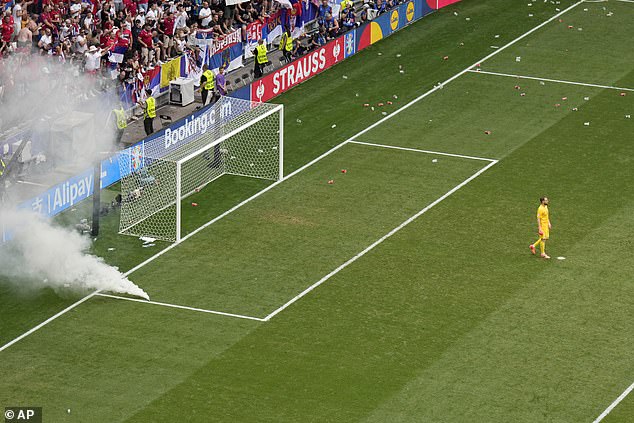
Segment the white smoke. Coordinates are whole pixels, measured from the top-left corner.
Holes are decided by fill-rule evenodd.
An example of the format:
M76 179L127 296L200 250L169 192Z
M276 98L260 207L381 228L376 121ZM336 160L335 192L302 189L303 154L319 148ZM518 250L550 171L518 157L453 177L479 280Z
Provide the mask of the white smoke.
M114 267L108 265L101 258L87 253L90 246L90 239L77 233L55 225L44 217L25 211L0 211L0 221L11 239L3 245L0 244L0 275L22 288L31 289L49 287L58 292L74 291L84 293L88 291L100 290L128 294L149 300L148 294L125 277Z

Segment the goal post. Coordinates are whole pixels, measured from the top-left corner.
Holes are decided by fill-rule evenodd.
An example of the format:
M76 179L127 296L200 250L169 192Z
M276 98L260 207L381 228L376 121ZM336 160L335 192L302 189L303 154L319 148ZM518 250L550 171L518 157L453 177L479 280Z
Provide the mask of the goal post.
M232 175L276 181L283 177L283 106L222 97L208 112L207 124L201 125L205 130L182 139L167 133L142 145L133 147L120 153L121 187L122 199L119 233L137 236L144 236L172 242L180 242L182 235L183 209L181 201L224 175ZM184 124L192 124L193 120Z

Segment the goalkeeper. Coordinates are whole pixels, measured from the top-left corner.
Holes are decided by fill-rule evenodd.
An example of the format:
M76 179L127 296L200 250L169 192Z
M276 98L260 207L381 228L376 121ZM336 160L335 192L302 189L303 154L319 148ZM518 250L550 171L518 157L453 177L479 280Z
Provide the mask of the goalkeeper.
M529 246L532 254L536 254L536 247L539 246L540 248L541 257L545 259L550 259L550 257L546 254L545 249L546 242L549 238L549 232L551 228L551 224L549 218L549 212L548 208L549 200L546 196L545 197L540 198L540 205L537 212L538 233L539 237L537 241Z

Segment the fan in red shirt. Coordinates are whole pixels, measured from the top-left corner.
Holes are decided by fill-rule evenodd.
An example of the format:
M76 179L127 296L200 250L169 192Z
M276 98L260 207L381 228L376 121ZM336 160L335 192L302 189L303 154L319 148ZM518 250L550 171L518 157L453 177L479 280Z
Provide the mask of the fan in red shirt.
M126 27L127 28L122 29L117 32L117 41L116 45L119 47L123 47L127 48L131 46L132 40L132 34L130 30Z
M124 0L123 2L124 6L128 13L128 15L133 17L137 15L137 3L133 0Z
M153 51L153 39L150 25L146 24L143 29L139 34L138 39L141 46L141 53L143 62L146 66L151 59L152 59L151 54Z
M12 17L10 16L5 15L2 21L2 26L0 31L1 37L3 43L7 43L11 42L11 38L13 34L14 30L14 26L12 22L11 23ZM5 47L7 46L2 46Z

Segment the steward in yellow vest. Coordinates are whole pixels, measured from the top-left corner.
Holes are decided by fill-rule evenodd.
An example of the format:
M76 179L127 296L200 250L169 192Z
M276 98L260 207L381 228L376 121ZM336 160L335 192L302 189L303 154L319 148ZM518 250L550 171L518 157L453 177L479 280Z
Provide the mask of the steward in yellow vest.
M148 136L154 132L153 127L153 120L156 116L156 100L152 96L152 91L148 89L145 90L147 96L146 100L138 103L144 110L144 127L145 131Z
M120 104L119 108L112 109L116 119L117 137L117 145L120 145L124 130L127 126L127 121L126 117L125 112L122 106Z
M263 75L263 71L264 67L268 62L267 53L268 53L266 45L264 43L264 39L259 39L257 47L253 51L253 53L256 57L254 62L255 62L254 74L255 78L259 78Z
M282 51L285 58L288 63L292 60L293 44L293 39L291 34L290 27L286 24L285 31L281 38L279 47Z
M215 75L213 71L209 70L207 65L205 63L203 66L203 72L201 76L200 83L200 88L203 106L207 105L207 98L210 102L214 97L215 79Z

